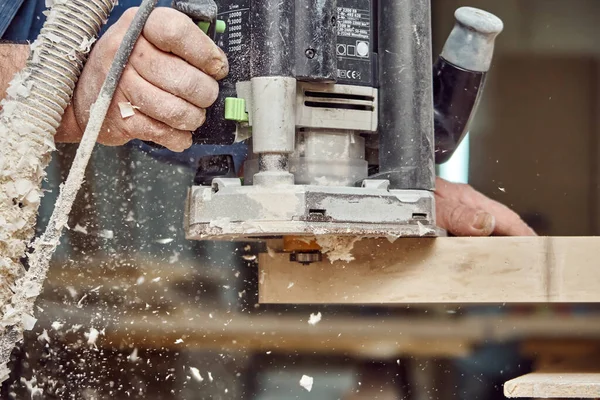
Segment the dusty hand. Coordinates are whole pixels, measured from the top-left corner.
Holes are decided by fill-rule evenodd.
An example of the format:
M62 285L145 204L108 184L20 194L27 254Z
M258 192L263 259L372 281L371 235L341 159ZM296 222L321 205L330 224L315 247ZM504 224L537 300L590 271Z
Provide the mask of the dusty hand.
M487 236L491 235L512 236L535 236L535 232L514 212L507 207L486 197L468 185L452 183L437 177L435 190L437 222L439 226L445 229L450 233L457 236Z
M133 139L148 140L162 145L174 151L182 151L192 145L191 132L203 124L205 117L205 109L214 103L218 94L218 81L228 74L228 65L224 53L185 15L171 8L157 8L151 14L133 50L116 91L98 140L103 145L122 145ZM70 109L66 111L65 119L71 117L76 123L66 124L70 129L59 129L57 141L79 141L89 118L89 111L98 94L121 41L138 8L131 8L105 33L94 47L79 80ZM122 117L118 103L129 102L135 107L135 114L127 118Z

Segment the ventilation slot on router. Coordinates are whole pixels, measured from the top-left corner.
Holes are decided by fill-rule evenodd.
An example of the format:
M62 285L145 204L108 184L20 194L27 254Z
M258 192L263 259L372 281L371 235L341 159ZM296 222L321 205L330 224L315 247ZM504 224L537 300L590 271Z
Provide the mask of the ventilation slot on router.
M327 92L306 91L304 104L308 107L323 108L331 108L355 110L366 111L372 112L374 108L373 104L374 100L373 96Z

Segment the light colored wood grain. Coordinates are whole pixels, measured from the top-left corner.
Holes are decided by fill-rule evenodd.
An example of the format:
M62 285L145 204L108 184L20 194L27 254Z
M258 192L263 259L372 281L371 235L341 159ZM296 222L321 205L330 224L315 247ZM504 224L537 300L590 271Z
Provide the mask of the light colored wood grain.
M524 340L520 345L520 353L529 358L535 358L540 362L536 368L544 367L549 363L555 363L557 359L580 357L584 357L590 354L600 354L600 338L580 337L576 335L566 338L564 336L566 332L562 332L562 338L560 334L554 337L538 338L535 334L531 337ZM588 329L592 321L591 319L589 325L583 329Z
M567 359L553 365L548 365L536 372L530 373L504 383L504 393L506 397L513 398L521 397L530 398L600 398L600 354L590 354L585 358Z
M262 254L259 258L260 279L259 293L260 303L352 303L359 304L382 303L508 303L557 302L600 302L600 237L506 237L452 238L423 239L411 238L399 239L391 243L385 239L365 239L357 242L352 253L355 258L352 262L337 261L331 264L325 256L323 261L306 266L288 261L286 253Z
M528 374L505 383L504 390L505 396L511 398L519 397L534 398L600 398L600 372L592 373L563 373L559 372L551 373L545 373L538 372Z
M152 310L123 314L119 310L96 307L78 308L50 302L41 302L44 313L39 315L38 327L49 327L54 320L68 321L68 326L78 324L88 329L95 324L95 315L103 315L103 319L111 321L106 327L104 336L96 342L98 346L128 345L144 348L178 348L231 351L270 351L284 353L350 354L377 359L404 355L460 357L470 353L472 343L481 341L485 333L486 325L477 320L468 319L446 324L443 320L424 318L408 318L349 316L341 317L325 314L320 322L314 325L308 323L310 313L291 315L272 314L262 315L251 315L217 311L210 313L200 312L194 307L181 305L176 313L156 313ZM76 336L66 338L72 343ZM597 334L600 338L600 322ZM178 338L184 341L178 344Z
M251 315L216 311L209 314L198 309L194 304L181 303L176 312L156 312L152 309L124 314L120 309L110 306L67 307L62 303L39 302L44 311L39 316L38 328L49 328L53 321L68 321L67 325L80 324L85 331L96 324L97 315L110 322L106 327L106 335L99 339L98 346L127 345L144 348L171 348L210 349L226 351L269 351L287 353L349 354L373 358L386 358L405 355L429 357L460 357L470 353L472 346L485 342L523 339L529 337L546 338L584 338L600 340L600 316L558 318L551 316L479 316L436 318L399 316L375 317L377 316L322 314L322 320L315 325L308 324L309 313L296 313ZM65 339L71 342L77 340L77 335ZM184 343L176 344L177 339L182 339Z

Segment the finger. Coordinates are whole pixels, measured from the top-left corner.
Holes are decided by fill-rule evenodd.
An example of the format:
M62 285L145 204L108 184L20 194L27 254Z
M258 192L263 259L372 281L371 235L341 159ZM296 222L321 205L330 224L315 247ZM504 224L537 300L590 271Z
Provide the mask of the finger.
M130 140L135 138L160 144L168 149L176 152L180 152L190 147L192 143L192 137L191 132L176 129L141 113L136 112L133 116L122 120L121 128ZM118 105L116 112L118 112Z
M202 125L205 119L205 110L195 106L180 98L164 91L154 86L145 80L132 68L125 69L120 85L126 97L137 107L139 107L138 111L175 129L192 131Z
M490 236L494 230L495 223L495 219L493 215L483 211L466 206L460 202L441 198L436 198L436 215L438 225L452 234L458 236Z
M210 107L217 98L219 90L217 81L180 58L171 54L161 51L141 36L136 44L129 61L142 78L159 88L183 99L199 107L204 108Z
M468 185L452 183L437 177L436 182L436 195L445 199L451 199L473 209L484 210L494 216L495 220L495 228L493 234L508 236L536 236L535 232L520 218L518 214L502 204L489 198L478 192Z
M162 51L172 53L182 58L190 64L218 80L228 75L228 65L226 57L223 52L188 16L174 9L161 7L154 10L150 15L143 30L143 36L151 43Z
M509 208L502 204L486 197L480 193L476 192L470 196L469 195L470 200L466 201L467 205L473 206L476 204L483 209L493 214L496 220L496 226L494 232L495 235L510 236L536 236L536 233L522 220L520 216Z

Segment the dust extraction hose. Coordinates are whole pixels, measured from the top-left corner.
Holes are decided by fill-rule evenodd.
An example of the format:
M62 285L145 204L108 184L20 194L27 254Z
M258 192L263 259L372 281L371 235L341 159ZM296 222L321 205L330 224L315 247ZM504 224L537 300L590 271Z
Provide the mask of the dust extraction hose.
M67 180L61 192L45 233L34 244L34 252L29 256L30 268L26 273L20 261L34 233L34 226L41 195L41 184L54 147L54 136L73 93L75 85L86 60L89 49L114 6L113 0L62 0L53 6L38 38L34 44L26 66L12 81L0 117L0 135L2 142L0 149L0 221L6 226L0 233L0 383L10 375L7 366L13 347L22 337L22 331L34 327L33 304L42 287L50 259L58 243L77 192L83 180L84 172L112 98L133 47L157 0L144 0L120 46L96 101L90 111L90 118Z
M71 0L54 3L39 35L33 45L25 68L16 74L9 86L0 116L0 319L0 334L4 336L0 340L0 382L6 374L4 355L12 350L12 345L8 350L5 336L12 321L8 321L14 313L10 300L14 293L17 280L26 273L20 261L25 255L27 247L33 237L36 218L41 196L41 183L54 149L54 136L69 102L91 46L114 5L112 0Z
M26 248L34 234L34 228L41 195L41 182L45 175L45 169L49 164L54 146L53 137L71 98L91 45L97 36L113 7L113 0L71 0L57 3L53 6L39 36L32 45L26 67L15 75L7 91L7 98L3 101L0 116L0 226L0 318L8 312L5 306L12 293L11 288L24 271L20 261L25 254Z

